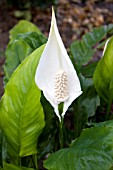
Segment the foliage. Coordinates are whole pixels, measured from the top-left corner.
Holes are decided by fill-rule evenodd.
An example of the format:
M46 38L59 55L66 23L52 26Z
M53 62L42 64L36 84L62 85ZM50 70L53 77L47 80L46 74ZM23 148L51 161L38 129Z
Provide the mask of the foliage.
M19 64L30 54L36 49L42 45L42 44L46 43L46 39L45 37L39 30L35 25L27 21L22 20L15 26L14 27L14 28L10 30L10 41L7 48L5 53L6 55L6 59L4 67L5 74L4 81L5 86L14 71Z
M41 92L36 86L34 78L37 66L45 45L47 39L35 25L27 21L20 21L10 32L10 39L6 51L6 61L4 67L5 74L4 81L5 87L4 94L0 102L0 168L4 170L30 170L41 169L43 160L45 160L43 166L49 170L69 170L67 169L76 170L95 170L95 168L106 170L112 169L113 165L113 119L112 113L113 95L112 91L113 73L113 38L112 36L107 44L102 58L98 61L94 61L93 57L95 53L102 49L107 39L113 32L113 25L103 26L93 29L91 33L88 33L83 36L82 40L78 40L72 43L70 47L70 56L79 77L83 93L80 97L73 102L65 116L64 122L60 123L54 112L53 108Z
M8 149L9 155L10 155L14 157L14 154L18 156L24 156L31 155L37 153L37 140L44 126L44 119L43 110L40 103L40 92L37 88L34 81L34 77L37 64L41 55L42 51L44 47L41 47L32 53L16 70L10 79L10 80L5 89L5 92L0 104L0 121L1 127L3 130L9 146L9 151ZM7 126L3 127L5 123ZM32 97L32 102L31 100ZM13 152L11 151L14 150Z
M113 100L113 92L112 94L113 88L113 73L112 60L113 56L112 55L113 41L113 37L112 37L107 44L107 46L102 58L98 64L95 71L93 78L96 89L101 98L107 102L109 99L112 100Z
M71 53L74 59L74 60L79 67L80 67L85 64L86 64L90 61L97 49L103 45L103 41L102 41L105 36L113 29L113 24L109 24L108 26L102 26L98 28L94 28L92 32L88 33L86 33L83 37L81 41L79 40L76 41L71 44Z
M10 164L4 163L3 168L3 170L35 170L33 168L29 168L23 167L21 165L21 167Z
M51 155L49 157L44 163L44 167L48 169L49 170L70 170L68 169L75 170L95 170L95 167L98 167L98 170L104 169L102 170L108 170L112 167L113 163L113 144L112 146L113 140L112 134L113 132L113 121L108 124L103 126L91 127L93 128L83 130L83 131L78 139L73 142L70 148L62 149Z
M75 132L77 138L80 134L83 128L87 124L88 120L88 118L94 116L97 108L100 104L100 99L97 93L93 84L93 83L92 79L86 78L81 74L81 75L79 75L81 82L83 93L73 104L73 106L75 113L75 127L76 131Z
M19 34L22 34L30 32L37 32L38 34L42 33L40 31L34 24L30 22L25 20L22 20L18 22L18 24L13 27L10 31L10 38L11 42L13 40L15 40L15 36Z

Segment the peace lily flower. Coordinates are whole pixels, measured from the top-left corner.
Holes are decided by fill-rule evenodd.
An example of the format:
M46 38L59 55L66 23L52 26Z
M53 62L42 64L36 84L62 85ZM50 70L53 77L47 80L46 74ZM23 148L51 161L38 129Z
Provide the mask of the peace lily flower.
M50 103L53 107L55 112L61 122L61 117L65 117L64 116L68 108L71 104L77 97L81 95L82 92L79 80L73 65L68 55L61 38L57 27L56 20L53 8L52 11L52 18L50 31L48 41L43 52L37 68L35 77L35 81L38 87L42 90L45 97ZM58 108L58 104L62 103L63 101L63 112L60 116Z

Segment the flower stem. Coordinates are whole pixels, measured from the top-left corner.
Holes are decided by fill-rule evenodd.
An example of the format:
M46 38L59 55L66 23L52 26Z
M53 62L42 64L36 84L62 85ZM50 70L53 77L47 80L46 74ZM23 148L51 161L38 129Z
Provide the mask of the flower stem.
M64 144L64 140L63 127L63 119L64 121L63 117L59 125L59 133L60 131L59 136L60 148L60 149L63 148Z
M19 166L23 165L22 164L21 157L19 157Z
M63 109L64 103L60 103L58 106L59 113L61 117L61 121L59 123L59 137L60 149L63 148L64 144L64 138L63 127L64 117L61 116L61 115L63 111Z
M79 135L82 129L82 128L79 122L80 120L80 114L78 114L77 108L74 102L73 104L73 108L75 113L74 114L74 122L75 134L75 138L78 138Z
M78 118L79 120L78 113L76 111L75 122L75 131L76 137L75 135L76 139L79 135L79 122Z
M34 155L33 156L33 161L36 169L38 169L37 156L37 154L36 154Z
M112 98L111 95L108 102L107 109L106 120L110 120L109 119L111 108L112 102Z

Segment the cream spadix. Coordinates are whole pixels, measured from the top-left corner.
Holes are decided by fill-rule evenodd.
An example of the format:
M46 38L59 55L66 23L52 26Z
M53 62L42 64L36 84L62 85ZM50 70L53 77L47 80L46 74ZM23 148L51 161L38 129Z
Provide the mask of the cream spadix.
M54 12L54 10L52 10L52 15L51 26L48 40L44 50L40 59L39 64L37 68L35 77L35 81L38 87L42 90L45 97L50 103L53 107L55 112L61 122L61 115L63 118L68 108L75 99L82 94L80 83L78 77L71 61L68 55L61 38L57 27L56 20ZM58 104L62 103L63 102L64 103L63 108L63 112L60 116L58 108Z

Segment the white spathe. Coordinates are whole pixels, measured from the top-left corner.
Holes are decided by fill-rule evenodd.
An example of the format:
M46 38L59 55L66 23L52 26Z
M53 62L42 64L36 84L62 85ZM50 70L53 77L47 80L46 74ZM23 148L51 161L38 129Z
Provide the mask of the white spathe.
M40 59L39 64L37 68L35 77L35 81L38 87L42 90L45 97L50 103L53 107L55 112L61 122L61 115L63 118L68 108L71 104L77 97L81 95L82 92L79 80L73 65L68 55L61 38L57 27L56 20L54 12L54 10L52 10L52 18L50 31L48 40L44 50ZM64 102L63 108L63 112L60 116L60 113L59 115L58 104L62 102ZM61 95L62 93L62 88L63 90L63 95ZM58 88L58 89L55 88L59 87Z

